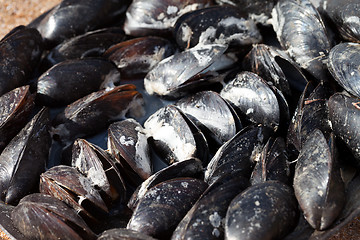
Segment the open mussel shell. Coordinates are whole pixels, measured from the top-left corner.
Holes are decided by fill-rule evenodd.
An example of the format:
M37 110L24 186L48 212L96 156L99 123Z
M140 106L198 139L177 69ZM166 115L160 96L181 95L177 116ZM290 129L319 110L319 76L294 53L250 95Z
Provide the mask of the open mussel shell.
M169 166L164 168L153 174L140 185L132 195L127 205L130 209L134 210L138 204L140 200L144 197L148 190L160 183L173 178L187 177L191 177L198 178L203 175L203 168L202 163L199 159L193 158L189 159L179 162L177 162Z
M284 237L293 230L297 223L298 215L297 203L291 188L283 183L275 181L269 181L251 186L233 199L228 208L225 221L225 239L229 240L234 239L270 239L280 239Z
M0 97L0 107L1 111L0 118L0 153L15 135L25 126L27 122L31 112L35 104L34 101L34 95L30 91L30 87L27 85L15 89L5 94Z
M145 132L141 125L137 121L133 119L127 119L125 120L116 122L111 124L108 129L108 141L107 145L110 152L121 166L121 170L125 172L129 179L137 185L138 185L152 174L152 165L150 157L150 150Z
M132 78L146 75L157 63L166 58L169 57L175 53L175 47L168 39L152 36L145 37L137 38L122 42L114 45L105 52L104 56L116 64L121 73L122 78Z
M161 183L150 189L140 201L135 210L128 224L127 228L141 232L154 237L169 237L178 224L205 190L208 185L201 180L190 178L176 178Z
M120 81L120 74L116 67L112 62L99 58L93 58L89 59L84 59L68 60L55 65L40 76L37 81L37 100L42 104L47 106L56 107L65 106L93 92L110 87L114 87L114 85Z
M205 173L205 181L210 184L211 184L223 176L236 172L236 174L248 178L250 177L252 169L254 165L254 158L261 154L262 149L268 139L272 133L271 129L267 127L259 125L259 126L250 125L240 131L231 139L222 145L218 150L207 166Z
M341 93L337 93L330 97L328 102L329 112L329 117L332 124L332 128L336 136L340 137L346 144L352 152L356 159L360 162L360 132L358 128L360 119L360 99L345 95Z
M66 60L77 59L81 59L89 57L101 57L104 52L111 46L124 40L125 40L125 34L121 28L117 27L111 27L88 32L84 34L70 39L65 41L58 45L50 51L44 60L44 65L49 65L50 67L58 63Z
M0 50L1 54L0 63L0 96L16 88L26 84L38 63L40 59L43 49L41 34L36 29L28 28L23 26L19 26L14 29L3 38L0 41Z
M207 136L208 141L211 140L216 143L216 145L220 146L231 138L242 128L240 120L233 109L218 93L211 91L202 91L181 99L174 104L181 110L201 129L205 136Z
M200 240L205 239L224 239L224 225L223 225L228 207L233 198L248 187L249 183L246 178L232 174L219 179L209 186L199 199L188 212L176 228L172 236L171 240L190 239L196 239Z
M274 47L263 44L255 44L252 49L247 55L244 59L245 68L257 74L265 80L270 81L286 96L296 96L303 91L307 83L307 79L301 71L297 64L283 51Z
M45 172L40 176L40 192L42 193L51 195L63 201L77 211L81 217L90 223L95 222L101 217L105 215L108 211L107 207L99 193L92 185L90 180L72 167L63 165L59 165L51 168Z
M280 107L276 96L267 83L255 73L245 71L238 74L231 81L227 83L221 91L220 96L227 100L240 110L241 114L250 119L250 121L277 129L280 122Z
M136 89L135 85L129 84L121 85L110 90L101 90L90 94L76 101L69 105L61 112L57 115L53 122L52 134L54 139L59 140L63 143L68 143L79 137L86 136L97 133L105 129L113 121L123 119L127 115L138 118L144 115L143 100L142 96Z
M72 209L63 202L51 196L43 194L36 193L24 197L11 213L11 217L14 224L27 239L40 239L44 240L57 239L72 239L76 240L87 239L92 240L96 239L96 235L89 228L81 217Z
M206 139L200 130L194 125L190 119L189 120L183 112L173 105L169 105L161 108L148 118L144 124L145 130L149 138L149 142L153 147L154 149L162 159L170 164L188 159L194 157L199 158L206 166L208 159L208 148Z
M255 43L259 43L262 39L261 35L254 21L247 18L246 13L237 8L229 6L212 6L214 7L205 8L183 14L177 21L174 27L174 36L178 45L183 49L193 47L200 43L206 44L215 43L226 44L234 47L238 47Z
M288 160L288 154L287 156L285 141L280 137L275 138L270 138L264 147L260 159L256 164L252 173L251 178L251 183L252 185L266 181L275 180L282 182L286 184L290 182L290 170Z
M126 9L127 1L123 0L106 1L104 0L82 0L80 1L64 0L52 9L49 13L42 17L42 20L36 25L36 29L40 32L48 48L51 48L65 40L95 29L99 28L118 20L121 15Z
M187 12L206 7L211 5L212 1L210 0L188 0L184 1L172 0L133 0L126 12L126 17L124 25L124 30L127 35L136 36L143 36L150 35L165 34L170 32L177 19L183 14Z
M327 137L330 134L331 130L327 100L331 94L331 91L326 84L320 83L315 89L311 83L308 83L301 96L300 96L297 108L294 114L290 125L288 129L287 138L287 143L290 147L291 144L297 151L301 150L304 143L311 132L316 129L320 129Z
M347 0L342 3L344 4L340 4L335 0L327 0L326 3L326 12L331 19L335 24L342 38L348 40L352 42L356 42L360 43L360 31L359 33L360 25L359 17L360 15L360 3L356 0Z
M329 139L326 139L321 131L316 128L308 137L301 150L295 167L294 184L295 195L303 212L306 219L312 227L319 230L323 230L329 227L338 216L343 208L345 201L345 193L344 184L341 178L340 171L337 161L333 136L331 135Z
M163 97L174 98L184 96L189 90L193 90L197 86L203 84L203 82L192 78L199 74L202 72L223 55L228 46L221 44L208 44L206 45L200 44L195 47L173 55L161 61L147 74L144 80L144 86L146 91L151 95L156 94Z
M23 197L35 190L41 173L45 170L46 162L48 158L51 141L51 138L49 132L49 114L48 109L42 108L22 130L13 138L0 155L0 188L1 200L9 204L15 204Z
M340 43L331 49L328 59L329 59L328 64L330 72L336 81L347 91L351 94L359 98L360 98L360 72L359 68L360 54L360 43Z
M116 229L112 229L104 231L97 239L98 240L156 240L156 239L141 232L123 228L114 228Z
M330 50L331 46L324 24L319 13L309 0L303 0L299 1L293 0L280 0L277 3L272 12L273 20L273 27L276 33L278 39L281 45L300 66L314 76L317 80L326 80L327 68L324 60L325 60Z
M92 144L87 141L83 139L77 139L74 143L72 149L72 166L76 168L76 169L90 180L94 188L99 190L102 197L106 202L112 202L117 200L124 201L126 197L126 191L125 184L121 176L119 171L115 165L109 154L96 145Z

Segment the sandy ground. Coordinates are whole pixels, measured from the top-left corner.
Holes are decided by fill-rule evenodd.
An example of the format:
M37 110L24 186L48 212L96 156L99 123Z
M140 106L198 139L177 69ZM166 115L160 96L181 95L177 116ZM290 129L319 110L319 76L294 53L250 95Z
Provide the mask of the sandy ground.
M60 0L0 0L0 39L13 28L19 25L27 25L31 20L35 18L52 7L60 2Z

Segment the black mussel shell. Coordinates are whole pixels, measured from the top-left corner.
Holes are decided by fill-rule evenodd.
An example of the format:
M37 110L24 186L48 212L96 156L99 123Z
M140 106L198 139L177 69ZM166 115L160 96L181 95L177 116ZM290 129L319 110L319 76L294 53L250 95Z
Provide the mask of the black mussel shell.
M271 129L267 127L250 125L240 131L231 139L222 145L218 150L207 166L205 174L205 181L211 185L217 179L234 172L238 175L249 178L253 167L255 158L260 155L263 147L272 133Z
M36 26L37 30L40 32L48 48L51 48L65 40L84 33L90 30L94 30L116 21L126 9L127 0L114 0L110 1L100 0L81 0L77 1L69 0L63 0L60 4L53 8Z
M328 140L327 140L321 131L316 128L308 137L301 150L295 167L294 184L295 195L303 212L306 219L312 227L319 230L323 230L329 227L338 216L343 208L345 201L345 191L344 184L341 178L340 169L337 162L334 141L332 134Z
M200 240L205 239L223 239L224 235L224 227L223 225L228 207L233 198L248 187L248 179L242 177L238 177L234 174L229 178L225 179L221 178L208 187L208 188L190 210L179 224L173 234L171 240L190 239L196 239Z
M104 231L97 239L98 240L154 240L156 239L140 232L128 229L122 228L114 228L116 229L112 229Z
M245 71L238 74L228 83L224 87L220 92L220 96L227 100L240 110L241 114L249 118L253 122L261 124L277 129L280 122L280 107L277 98L275 94L266 82L255 73Z
M179 162L177 162L165 168L164 168L153 174L140 185L132 195L127 205L130 209L134 210L138 204L138 203L145 195L149 189L160 183L173 178L188 177L197 177L202 176L203 168L202 163L198 158L189 159Z
M283 51L274 47L263 44L255 44L252 49L244 59L244 64L245 68L257 74L265 80L270 81L286 96L296 97L300 94L295 94L303 91L307 83L307 80L296 63Z
M96 235L91 231L82 218L80 218L76 211L72 209L63 202L49 195L36 193L24 197L11 213L11 217L14 224L27 239L43 239L41 240L70 239L76 240L87 239L92 240L96 239Z
M25 239L25 237L15 226L11 218L11 214L14 208L14 206L10 205L0 202L0 212L1 216L0 221L0 237L7 240L8 239Z
M108 209L99 193L92 185L91 181L74 168L69 166L61 165L56 165L40 175L40 192L42 193L51 195L58 199L63 201L77 211L84 220L90 223L97 220L108 212Z
M175 105L187 115L202 131L209 141L210 140L214 141L219 146L230 139L242 128L240 120L233 109L218 93L211 91L202 91L183 98L176 102Z
M142 96L136 89L135 85L129 84L121 85L110 90L101 90L88 95L76 101L69 105L60 113L56 117L53 122L53 127L52 131L54 139L59 140L63 143L68 143L79 137L91 135L103 130L113 121L123 119L127 115L135 117L140 117L144 115L143 103L144 104Z
M34 95L30 93L30 89L28 85L26 85L15 89L5 94L0 97L0 107L1 111L0 116L0 153L15 135L25 126L27 122L31 112L34 106Z
M251 186L233 199L227 211L225 223L225 239L231 240L234 239L261 239L265 240L276 239L281 239L294 229L297 223L298 215L297 203L292 190L290 187L280 182L274 181L269 181Z
M190 209L207 187L207 184L201 180L190 178L176 178L161 183L150 189L140 201L135 210L128 224L127 228L141 232L154 237L165 237L170 235L177 225Z
M359 98L360 98L360 72L359 68L360 54L359 55L360 47L360 43L340 43L331 49L328 59L329 59L328 64L330 72L336 81L347 91L351 94Z
M146 134L143 128L136 120L132 119L127 119L125 120L116 122L111 124L108 129L108 150L114 157L120 165L123 172L137 185L138 185L152 174L152 165L150 157L150 149L148 143Z
M249 18L253 19L256 23L266 24L266 22L271 16L271 12L273 8L277 1L278 0L215 0L215 2L221 5L228 5L235 6L239 8L243 11L247 13Z
M327 104L327 100L331 94L331 90L325 85L321 83L314 89L312 84L309 83L300 97L297 108L293 116L293 118L289 127L287 137L287 144L295 147L299 151L301 150L304 143L311 132L315 129L319 129L327 136L331 133L331 128L329 118L329 113Z
M48 109L42 108L22 130L13 138L0 155L0 188L1 200L2 200L9 204L16 204L21 198L34 191L38 183L40 174L45 170L46 162L48 158L51 141L51 138L49 132L49 114Z
M0 42L0 96L9 91L26 84L38 63L40 59L43 49L41 36L36 29L28 28L23 26L19 26L14 29L3 38Z
M290 170L288 160L288 155L286 151L286 147L285 142L280 136L276 138L270 138L264 147L260 160L256 164L252 173L251 178L251 183L252 185L266 181L275 180L288 184L290 181Z
M360 30L359 32L360 26L360 3L356 0L347 0L339 4L339 2L335 0L327 0L326 3L326 12L331 19L335 24L342 38L348 40L352 42L360 42Z
M183 14L187 12L206 7L211 5L212 1L210 0L186 0L182 1L174 0L133 0L126 12L126 17L124 25L124 30L127 35L136 36L141 36L161 34L165 34L170 32L177 19Z
M154 149L162 159L170 164L188 159L194 157L199 158L206 166L208 159L208 148L206 140L204 136L197 127L193 124L191 120L186 117L184 113L176 107L172 105L169 105L161 108L148 118L144 124L145 130L149 138L149 142L153 147Z
M329 116L332 126L335 135L341 138L351 150L356 159L360 161L360 133L359 129L360 113L360 98L355 98L341 93L337 93L330 97L328 102L329 112Z
M126 191L125 184L114 162L109 154L99 147L83 139L77 139L74 143L72 149L72 166L85 176L91 181L93 187L99 190L102 197L106 202L112 202L117 200L124 201L126 197Z
M104 57L105 57L114 62L120 71L122 78L134 78L140 76L146 75L151 69L155 67L157 63L175 53L175 47L168 39L152 36L137 38L122 42L115 45L110 48L104 53Z
M84 34L70 39L65 41L58 45L49 52L45 59L45 65L50 67L58 63L66 60L77 59L81 59L89 57L101 57L104 52L111 46L124 40L125 40L125 34L121 28L115 27L110 28L106 28L88 32Z
M55 65L40 76L37 82L37 100L42 104L47 106L56 107L65 106L93 92L110 87L114 87L114 84L120 81L120 74L115 65L109 61L100 58L96 59L84 59L68 60Z
M273 26L280 44L299 65L319 80L327 80L327 70L325 62L331 47L331 45L325 26L319 13L309 0L303 0L299 1L293 0L279 0L272 12L273 20Z
M223 55L228 46L220 44L212 44L204 45L200 44L195 47L173 55L161 61L147 74L144 80L144 85L145 89L150 95L155 94L161 96L165 96L169 98L175 98L183 96L190 90L201 84L201 81L193 78L202 72Z
M232 47L240 47L246 45L250 45L254 43L259 43L262 39L261 35L254 21L247 18L246 13L237 8L229 6L215 6L213 7L205 8L183 14L177 21L174 27L174 36L178 45L183 49L193 47L200 43L206 44L215 43L229 45Z

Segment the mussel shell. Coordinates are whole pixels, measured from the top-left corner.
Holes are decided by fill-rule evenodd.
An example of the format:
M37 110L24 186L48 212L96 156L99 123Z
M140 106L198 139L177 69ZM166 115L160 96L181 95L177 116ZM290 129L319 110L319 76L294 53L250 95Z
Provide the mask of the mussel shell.
M99 0L82 0L78 1L68 0L64 0L52 9L40 22L36 27L41 34L48 48L53 47L65 40L87 32L87 31L97 29L118 19L122 13L126 10L126 1L120 0L113 0L109 1Z
M147 74L144 80L144 85L145 89L150 95L155 94L172 98L183 96L186 94L186 89L193 88L199 83L192 78L203 71L218 59L224 53L227 48L227 46L220 44L212 44L204 45L200 44L195 47L173 55L161 61Z
M261 155L261 159L257 162L252 173L251 178L251 183L252 185L266 181L272 180L276 180L282 182L286 184L289 183L290 177L290 170L288 160L288 154L287 156L285 141L280 137L275 138L270 138L264 147Z
M277 3L272 12L273 20L273 26L280 44L299 65L302 68L306 70L319 80L326 80L327 69L324 61L329 53L331 46L324 24L319 13L309 0L303 0L299 1L293 0L280 0Z
M115 27L110 28L106 28L88 32L84 34L70 39L63 42L52 49L46 57L45 61L46 61L45 65L49 65L52 66L58 63L66 60L75 59L82 59L88 57L99 57L111 46L124 40L125 38L125 34L121 28Z
M144 124L145 130L149 137L149 142L153 147L154 149L162 159L170 164L188 159L194 157L199 158L205 164L207 163L208 149L205 138L202 134L196 127L179 109L172 105L169 105L161 108L148 118Z
M360 15L360 3L356 0L347 0L342 3L344 4L340 4L335 0L328 0L326 6L326 12L335 23L340 34L343 38L352 42L360 42L360 23L359 19Z
M145 75L159 62L175 53L175 47L168 39L152 36L137 38L122 42L115 45L110 48L104 53L104 57L105 57L114 62L119 69L123 78L132 78Z
M356 159L360 161L360 132L358 128L360 119L360 98L355 98L341 93L337 93L330 97L328 102L329 112L329 117L331 121L333 130L335 134L343 140L352 152Z
M230 178L226 177L219 179L211 185L208 188L190 210L176 228L172 236L171 240L190 239L200 239L198 240L207 239L223 239L224 235L224 230L223 225L228 207L233 198L248 187L248 181L246 178L233 174Z
M263 124L266 126L272 127L276 130L280 122L280 110L278 101L276 96L267 83L255 73L245 71L236 75L236 77L226 84L220 93L220 96L227 100L240 110L242 114L248 117L253 122Z
M152 165L150 157L150 150L145 132L141 125L133 119L127 119L125 120L116 122L111 124L108 129L108 148L110 152L120 164L123 171L136 183L140 183L144 180L148 178L152 173Z
M128 224L127 228L141 232L154 237L162 237L169 236L181 220L207 187L207 184L201 180L190 178L176 178L161 183L150 189L139 203L134 211L133 215Z
M178 17L187 12L192 11L211 5L212 1L206 0L187 0L183 1L173 0L134 0L129 7L126 12L126 17L124 25L124 30L127 35L136 36L140 36L160 34L164 34L170 32Z
M21 198L30 193L36 188L41 173L45 170L46 162L48 158L51 141L51 138L49 132L49 114L48 109L42 108L22 130L13 138L0 155L0 188L1 200L2 200L9 204L16 204Z
M258 126L250 125L240 131L231 139L222 145L218 150L214 156L210 161L205 172L205 181L210 184L212 183L217 179L232 172L237 172L237 174L246 177L250 177L251 172L254 164L253 161L256 154L261 151L263 146L266 142L272 133L272 131L270 128L263 126Z
M12 212L12 216L14 224L26 237L20 238L18 239L83 239L83 237L90 239L96 239L96 235L89 229L81 218L77 215L75 211L62 202L48 195L36 193L26 196Z
M333 135L328 141L320 130L316 129L310 134L305 142L297 160L294 178L294 188L296 197L303 212L306 219L312 227L319 230L323 230L329 227L334 221L340 213L345 203L345 189L340 174L340 169L338 165L335 153L335 149Z
M199 159L193 158L189 159L179 162L177 162L165 168L164 168L153 174L140 185L132 195L127 205L130 209L134 210L140 201L145 195L149 189L162 182L169 180L173 178L188 177L195 177L202 176L203 168L202 163Z
M57 115L53 122L53 127L52 131L54 139L60 140L63 143L68 143L79 137L91 135L96 133L104 129L112 122L124 118L125 114L129 114L129 116L140 117L144 114L142 95L137 91L135 85L128 84L116 87L111 90L101 90L88 95L76 101L69 105L61 112Z
M296 225L298 217L297 203L292 190L290 187L282 183L275 181L269 181L259 184L253 185L234 198L230 204L226 214L225 227L225 239L231 240L232 239L265 239L281 239L294 229Z
M109 210L97 190L92 185L89 179L84 176L73 167L62 165L56 165L40 175L40 192L42 193L51 195L58 199L63 201L77 211L87 222L103 216Z
M140 232L128 229L122 228L114 228L116 229L112 229L104 231L97 239L98 240L154 240L156 239Z
M360 54L359 55L360 47L360 43L340 43L331 49L328 59L329 59L328 64L329 69L335 80L347 91L356 97L360 98L360 72L359 68Z
M203 91L195 94L181 99L174 104L187 115L202 131L209 139L213 140L217 145L221 145L230 139L242 128L240 120L230 105L223 99L222 99L218 93L211 91Z
M87 141L83 139L77 139L74 143L72 149L72 166L76 168L76 169L90 180L94 188L99 189L100 193L105 201L111 202L116 201L119 197L120 201L124 201L126 197L126 191L125 184L121 176L119 171L115 165L109 154L96 145L92 144Z
M44 105L54 107L65 106L91 93L107 87L114 87L114 84L120 81L120 74L114 64L109 61L100 58L96 59L80 59L64 61L55 65L40 76L37 82L37 100Z
M214 7L205 8L190 12L182 15L177 21L174 27L174 36L178 45L183 49L193 47L200 43L206 44L215 43L230 45L236 47L260 42L262 39L261 35L254 21L250 19L247 19L246 13L237 8L229 6L212 6Z
M35 104L34 99L35 95L30 93L30 87L27 85L15 89L5 94L0 97L0 153L15 135L25 126L27 122L31 112Z
M79 217L77 213L63 202L48 195L36 193L24 197L11 213L11 217L14 224L26 237L28 239L72 239L76 240L87 239L96 239L96 236L85 223L82 218Z
M19 239L25 239L25 236L17 229L12 221L11 216L11 214L14 208L15 207L1 202L0 203L0 212L1 216L0 221L0 236L4 239L8 239L12 240Z
M3 38L0 42L0 96L9 91L26 84L39 61L43 50L42 39L40 34L36 29L28 28L23 26L19 26L14 29Z

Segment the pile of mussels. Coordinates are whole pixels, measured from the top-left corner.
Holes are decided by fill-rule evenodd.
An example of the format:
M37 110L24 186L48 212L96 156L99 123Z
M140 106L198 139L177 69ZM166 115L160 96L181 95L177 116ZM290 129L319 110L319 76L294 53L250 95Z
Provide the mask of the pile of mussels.
M0 41L0 222L1 236L7 239L273 239L326 239L337 234L360 215L360 2L348 0L340 4L335 0L314 1L304 0L180 0L63 0L60 4L32 21L29 25L16 27Z

